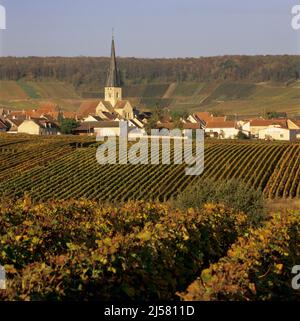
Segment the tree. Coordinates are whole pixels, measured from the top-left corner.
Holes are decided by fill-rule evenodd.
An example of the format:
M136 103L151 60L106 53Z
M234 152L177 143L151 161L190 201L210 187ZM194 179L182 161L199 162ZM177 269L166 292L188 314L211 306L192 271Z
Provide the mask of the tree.
M267 119L272 119L283 118L287 118L287 114L283 112L270 111L272 112L267 112Z
M244 133L245 132L239 131L237 135L237 139L243 140L248 139L249 139L249 136Z
M60 108L59 110L57 119L59 124L60 125L61 125L64 119L63 114Z
M62 120L60 125L61 133L64 134L69 135L67 134L72 134L75 129L77 128L78 124L78 122L74 119L69 119L67 118Z

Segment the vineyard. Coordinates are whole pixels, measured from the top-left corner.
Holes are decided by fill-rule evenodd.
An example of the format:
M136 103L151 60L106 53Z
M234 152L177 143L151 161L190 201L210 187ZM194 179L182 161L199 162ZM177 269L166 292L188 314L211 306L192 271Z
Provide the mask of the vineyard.
M0 135L0 196L15 198L23 197L25 191L35 200L82 198L104 201L153 200L167 201L192 184L201 184L202 179L209 178L216 180L237 179L264 192L265 198L300 198L300 145L288 143L229 141L207 141L205 145L205 166L204 173L199 176L189 176L185 175L186 164L156 165L99 165L96 159L97 143L90 137L42 137L14 136Z
M248 214L238 212L222 205L206 204L202 209L183 211L172 208L167 204L139 201L132 201L119 205L106 204L85 200L53 201L34 204L29 196L16 202L5 200L0 208L0 265L5 267L7 275L7 289L0 292L0 300L69 300L81 301L94 300L146 300L192 300L299 300L299 292L291 287L291 268L300 260L300 225L299 214L290 211L287 215L274 214L269 219L261 218L256 224L250 223Z
M300 144L245 141L222 141L206 140L205 145L205 170L201 176L185 176L186 164L156 165L99 165L96 160L96 151L100 143L89 137L64 136L58 137L35 137L23 135L12 136L2 134L0 138L0 191L1 195L0 218L0 265L5 267L7 278L7 289L0 292L0 300L151 300L299 300L299 292L291 287L291 269L300 259L300 227L299 212L288 210L284 213L268 213L257 203L257 212L250 205L242 209L244 196L253 206L258 199L250 191L262 190L268 199L300 198ZM172 198L182 191L191 195L190 188L195 191L195 184L207 183L210 179L217 182L222 193L224 186L220 183L234 178L247 188L236 191L230 187L230 195L237 195L236 199L226 203L221 200L207 201L200 207L181 208L175 204ZM179 156L171 145L171 159L175 161Z

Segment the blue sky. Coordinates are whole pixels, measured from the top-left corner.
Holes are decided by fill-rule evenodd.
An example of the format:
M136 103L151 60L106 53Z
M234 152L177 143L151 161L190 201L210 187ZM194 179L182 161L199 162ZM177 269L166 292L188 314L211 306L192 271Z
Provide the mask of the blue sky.
M291 9L293 5L300 4L300 0L162 0L19 0L0 0L0 4L5 5L7 12L7 31L0 30L0 38L2 45L2 55L26 56L30 55L39 56L105 56L109 55L112 26L115 28L115 36L117 43L117 52L118 56L135 57L192 57L232 54L299 54L299 42L300 30L296 31L291 28Z

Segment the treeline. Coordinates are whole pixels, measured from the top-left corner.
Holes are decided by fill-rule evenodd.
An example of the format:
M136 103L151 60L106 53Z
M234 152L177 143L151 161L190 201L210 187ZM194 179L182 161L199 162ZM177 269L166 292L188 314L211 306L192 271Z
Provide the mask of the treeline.
M213 81L217 80L246 81L260 82L265 81L287 82L291 80L299 79L300 71L300 56L227 56L195 58L161 59L118 58L122 81L126 84L139 84L149 82L156 82ZM77 57L70 58L60 57L28 57L24 58L8 57L0 58L0 80L10 80L31 79L35 80L52 79L63 81L71 83L77 88L84 86L88 86L91 90L94 84L98 88L105 83L106 76L109 63L109 58Z

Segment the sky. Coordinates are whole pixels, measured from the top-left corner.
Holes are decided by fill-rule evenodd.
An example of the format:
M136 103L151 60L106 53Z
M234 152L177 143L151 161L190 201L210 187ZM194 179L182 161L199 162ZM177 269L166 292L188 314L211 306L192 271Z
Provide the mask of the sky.
M110 45L112 30L114 28L117 56L128 57L162 58L169 57L194 57L239 54L300 54L300 31L293 30L291 26L292 15L291 10L294 5L300 4L300 0L150 0L0 0L0 4L6 8L7 16L7 30L0 30L0 56L108 56L110 52Z

